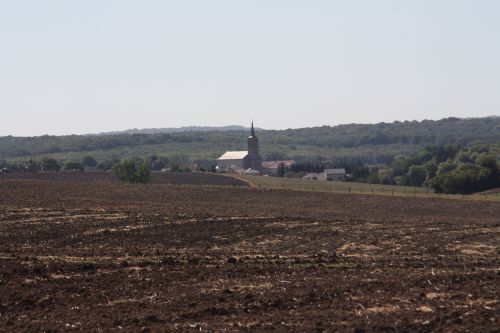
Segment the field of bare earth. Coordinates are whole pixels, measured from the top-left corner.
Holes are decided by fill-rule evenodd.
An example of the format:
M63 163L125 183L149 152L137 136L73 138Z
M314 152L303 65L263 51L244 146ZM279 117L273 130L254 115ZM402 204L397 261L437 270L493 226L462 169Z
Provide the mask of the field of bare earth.
M155 184L178 185L203 185L226 186L247 186L248 182L225 176L212 173L170 172L151 172L151 183ZM111 172L48 172L44 173L0 173L0 180L40 180L64 182L66 181L73 182L119 182L118 176Z
M500 325L500 204L495 201L448 200L436 198L371 195L256 188L221 180L193 179L133 185L78 174L60 179L34 177L21 179L11 176L0 177L0 332L105 332L224 331L326 332L333 331L362 332L422 332L435 331L458 332L498 332Z

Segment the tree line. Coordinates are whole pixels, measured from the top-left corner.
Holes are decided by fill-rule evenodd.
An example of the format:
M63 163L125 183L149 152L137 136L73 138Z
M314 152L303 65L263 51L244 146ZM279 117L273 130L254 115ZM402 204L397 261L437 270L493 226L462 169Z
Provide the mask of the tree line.
M114 159L98 161L92 156L88 155L78 160L63 161L48 157L44 157L39 160L33 159L22 161L9 162L4 160L0 162L0 172L12 173L63 172L114 172L121 180L129 182L140 182L144 183L149 181L149 175L151 171L190 172L194 171L203 172L216 172L216 162L211 160L203 160L191 161L185 156L175 156L172 158L165 156L160 156L152 155L145 158L136 157L121 159Z
M425 120L420 122L412 121L372 124L355 124L283 130L266 130L257 132L261 143L261 152L265 160L280 160L293 159L299 161L328 162L339 163L346 159L350 162L359 160L363 163L389 163L394 155L402 154L408 156L416 154L426 145L444 145L448 144L466 146L476 143L493 143L500 142L500 118L486 118L468 119L449 118L436 121ZM244 131L213 131L203 132L158 133L152 134L137 133L131 134L50 136L30 137L0 137L0 159L10 160L36 158L47 156L62 160L69 160L91 155L100 161L137 156L144 158L152 154L160 155L168 151L170 155L186 155L189 160L208 159L214 160L226 150L246 150L246 137L248 133Z
M428 145L417 155L410 157L396 156L390 164L368 165L360 163L346 164L346 170L353 175L353 181L383 184L421 187L425 186L431 188L437 193L458 194L468 194L483 191L494 188L500 187L500 144L479 144L469 147L446 145Z
M350 181L392 185L428 187L439 193L453 194L458 193L467 194L500 187L500 144L478 144L469 147L448 145L430 145L425 147L417 154L413 156L394 156L387 164L367 164L360 161L341 160L338 162L310 160L300 161L286 168L282 163L278 168L278 176L285 177L301 177L310 172L321 172L326 168L345 168L347 173L351 175ZM157 171L166 170L176 172L184 172L195 171L186 166L188 161L187 157L180 157L173 160L165 156L152 155L144 159L136 158L121 160L106 160L98 162L93 156L86 156L79 160L67 161L63 163L52 158L45 157L40 160L30 159L26 161L16 162L0 161L0 171L7 172L104 171L115 171L122 180L133 182L147 182L150 171ZM215 160L199 160L197 164L197 171L210 171L215 172Z
M393 185L420 187L428 187L437 193L458 194L468 194L483 191L494 188L500 187L500 144L478 144L470 147L447 145L430 145L423 148L418 154L409 157L403 156L395 156L387 164L367 164L360 161L341 160L336 162L326 161L319 163L311 161L302 161L286 168L284 164L279 164L277 176L282 177L300 178L311 172L321 172L326 168L345 168L349 176L348 181Z

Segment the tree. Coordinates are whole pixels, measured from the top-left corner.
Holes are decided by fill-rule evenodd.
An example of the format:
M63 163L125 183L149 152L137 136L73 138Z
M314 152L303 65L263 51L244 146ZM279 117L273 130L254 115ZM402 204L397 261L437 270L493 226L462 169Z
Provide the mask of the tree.
M418 165L413 165L409 168L408 175L409 181L411 186L421 187L423 184L426 180L427 176L427 172L425 168L425 167Z
M500 169L495 156L487 154L482 154L476 159L476 163L480 166L488 170L487 172L489 176L485 179L482 181L485 182L484 187L491 188L495 187L500 186Z
M277 170L277 176L280 177L284 177L286 172L286 168L284 163L282 162L280 163L279 164Z
M141 163L131 160L125 160L121 163L120 163L114 167L115 172L121 181L135 183L146 183L150 181L150 174L151 170L149 161L146 160Z
M58 162L54 159L46 157L44 157L41 162L41 171L58 171L62 168L61 167Z
M16 167L10 169L14 169L18 172L36 172L40 171L41 165L40 161L35 161L31 159L28 159L30 160L24 162L16 163Z
M482 166L473 164L460 164L457 168L445 173L440 173L432 180L430 184L437 192L450 194L454 194L458 193L463 194L468 194L488 189L497 186L496 180L492 176L491 170Z
M151 166L152 170L157 171L161 171L166 166L164 161L159 159L154 159L156 160L152 161Z
M477 166L469 165L463 165L458 168L452 171L445 176L443 180L443 192L446 193L453 194L457 193L466 194L474 192L477 188L477 184L479 180L480 176L480 171Z
M368 183L375 184L380 184L380 178L377 170L377 172L372 173L366 178L366 182Z
M393 179L391 176L392 170L388 168L383 168L378 171L378 174L380 181L381 184L390 185L394 184L393 183Z
M64 170L67 171L84 171L84 166L81 162L75 161L69 161L71 162L66 162L63 167Z
M457 168L457 163L456 163L450 159L446 161L439 164L437 170L437 175L445 174L454 170Z
M495 156L487 154L482 154L476 159L476 163L481 166L490 169L496 175L499 171L499 167L496 159Z
M108 171L112 170L114 165L115 165L115 162L110 160L106 160L98 163L96 168L101 171Z
M437 172L437 165L435 160L433 160L426 162L423 166L425 169L427 174L426 181L427 181L431 178L435 177Z
M394 160L391 165L392 171L392 176L394 177L399 176L403 176L406 174L408 166L408 162L406 158L401 156L397 156Z
M81 161L84 167L88 167L92 168L96 167L98 163L97 162L92 156L86 156L82 158L82 161Z

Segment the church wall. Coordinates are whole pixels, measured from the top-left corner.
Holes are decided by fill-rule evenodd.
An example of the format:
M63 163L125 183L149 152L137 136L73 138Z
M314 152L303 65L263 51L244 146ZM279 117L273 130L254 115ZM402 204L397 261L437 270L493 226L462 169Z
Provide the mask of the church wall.
M245 159L232 159L222 160L218 160L217 164L221 169L225 170L232 166L232 165L236 166L240 168L246 169L248 164L248 158L243 158Z

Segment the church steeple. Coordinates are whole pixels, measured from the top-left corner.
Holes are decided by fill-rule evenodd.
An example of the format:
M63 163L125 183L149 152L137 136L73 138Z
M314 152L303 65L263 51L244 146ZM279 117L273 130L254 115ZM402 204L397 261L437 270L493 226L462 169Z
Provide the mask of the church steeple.
M256 135L255 136L255 131L253 122L252 120L251 130L251 134L248 138L247 141L248 147L249 163L249 167L256 170L260 170L262 166L262 159L259 153L259 141Z

